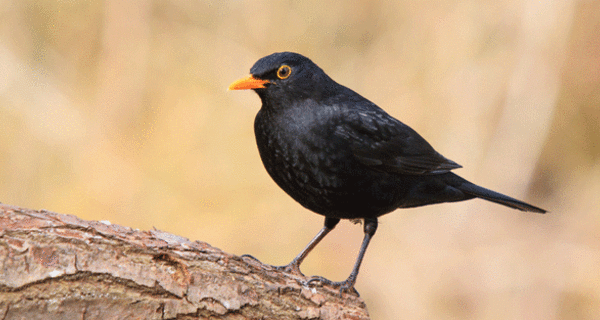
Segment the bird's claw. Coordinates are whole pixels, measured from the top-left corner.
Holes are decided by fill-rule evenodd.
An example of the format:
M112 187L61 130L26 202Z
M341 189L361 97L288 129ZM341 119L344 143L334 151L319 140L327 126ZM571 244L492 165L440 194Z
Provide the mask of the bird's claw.
M262 269L271 269L282 272L290 273L298 276L305 277L302 273L299 268L299 265L294 263L293 262L287 265L281 266L275 266L263 263L259 260L253 256L248 254L245 254L240 257L244 258L248 258L253 260L259 263Z
M354 279L349 278L344 281L339 282L335 282L319 276L314 276L305 283L309 286L312 285L316 282L319 282L321 286L325 285L330 286L335 288L339 288L339 294L341 298L344 292L349 293L353 293L357 296L361 296L358 292L354 287Z
M264 265L260 260L251 255L247 254L244 254L240 256L242 259L242 260L246 258L253 260L256 262L261 263L259 264Z
M305 276L300 270L298 265L293 263L290 263L290 264L283 266L271 266L276 270L284 272L293 274L298 276L305 277Z

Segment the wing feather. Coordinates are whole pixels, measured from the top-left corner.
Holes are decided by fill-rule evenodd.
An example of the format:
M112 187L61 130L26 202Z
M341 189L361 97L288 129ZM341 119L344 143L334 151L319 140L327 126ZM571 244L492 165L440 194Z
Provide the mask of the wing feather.
M414 130L392 117L380 109L348 113L336 128L335 134L347 140L356 159L363 164L380 170L402 174L439 174L448 172L461 166L453 161L446 158L433 149L431 145Z

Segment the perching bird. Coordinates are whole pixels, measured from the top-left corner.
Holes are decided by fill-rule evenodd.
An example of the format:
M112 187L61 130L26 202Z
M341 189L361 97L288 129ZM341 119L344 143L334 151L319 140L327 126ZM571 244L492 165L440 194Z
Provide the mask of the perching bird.
M230 84L229 90L253 89L259 96L263 104L255 119L255 136L260 155L267 172L282 189L303 206L325 217L324 226L302 252L288 265L280 268L302 276L299 268L306 255L343 219L364 219L364 238L353 270L345 281L333 282L321 277L312 277L308 283L316 281L339 288L340 292L353 290L360 265L367 247L377 228L378 217L398 209L480 198L520 210L545 213L545 210L474 184L451 172L461 166L436 152L429 143L411 128L389 115L375 104L348 88L337 83L309 59L297 53L283 52L269 55L258 60L250 70L250 76Z

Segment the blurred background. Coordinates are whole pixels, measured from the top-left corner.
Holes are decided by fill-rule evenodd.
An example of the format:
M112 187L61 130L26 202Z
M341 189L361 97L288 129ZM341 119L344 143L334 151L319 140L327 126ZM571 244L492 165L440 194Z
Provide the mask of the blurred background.
M295 51L310 57L335 80L359 92L420 133L441 153L465 167L454 171L468 180L550 210L546 215L520 212L480 200L399 210L381 218L379 230L368 251L356 285L374 319L598 319L600 312L600 17L600 1L477 0L385 1L82 1L0 0L0 202L52 211L144 229L157 228L209 244L235 254L250 253L268 264L286 265L322 227L323 218L302 208L274 184L261 164L253 136L253 121L261 100L251 91L227 92L227 85L246 74L256 60L275 51ZM345 221L320 244L301 267L304 273L342 281L350 272L363 235L361 227Z

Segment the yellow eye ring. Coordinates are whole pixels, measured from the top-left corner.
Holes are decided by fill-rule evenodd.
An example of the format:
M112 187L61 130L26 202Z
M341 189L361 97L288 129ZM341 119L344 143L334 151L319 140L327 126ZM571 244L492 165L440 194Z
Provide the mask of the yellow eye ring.
M287 78L291 75L292 69L287 65L283 65L278 69L277 74L278 78L282 79L286 79Z

